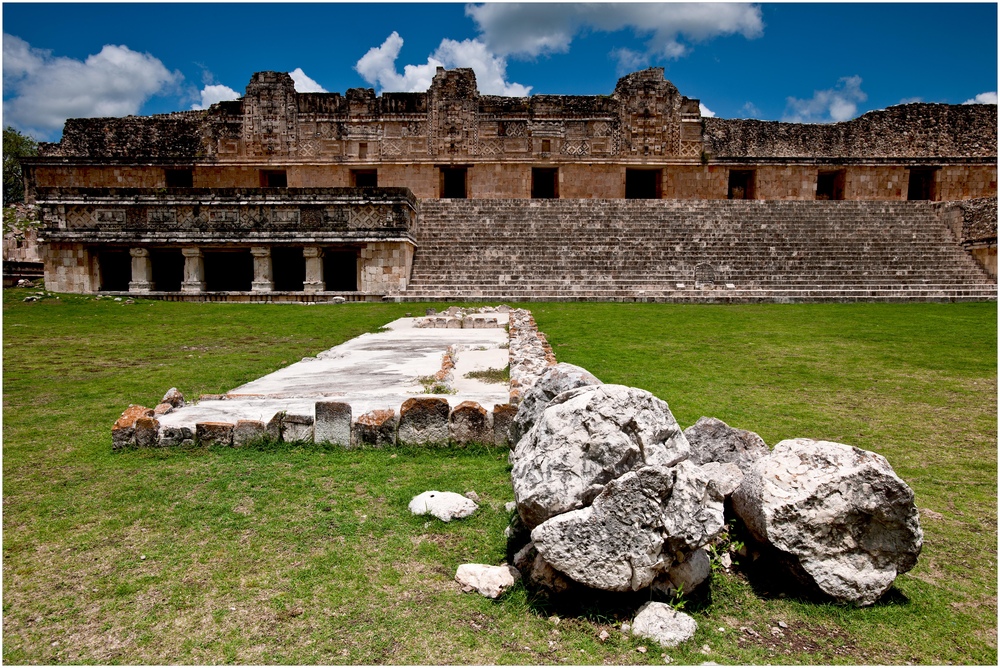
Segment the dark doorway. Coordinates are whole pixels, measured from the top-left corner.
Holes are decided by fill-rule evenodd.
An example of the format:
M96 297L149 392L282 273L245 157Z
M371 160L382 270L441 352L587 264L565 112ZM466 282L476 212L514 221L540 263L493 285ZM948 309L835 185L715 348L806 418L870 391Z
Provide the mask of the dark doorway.
M731 170L729 174L728 199L755 199L755 172L752 170Z
M151 250L150 255L152 270L153 291L180 291L183 279L185 262L182 252L178 249L163 249L161 250Z
M165 169L165 180L167 188L189 188L193 187L193 170L190 168L177 168L173 169Z
M357 253L353 250L332 250L328 249L324 252L323 265L324 269L325 287L326 291L358 291Z
M364 188L373 188L378 186L377 177L377 170L351 170L351 178L353 187Z
M272 247L271 254L274 291L303 291L306 271L305 260L302 248L290 248Z
M656 199L661 198L662 170L636 169L626 169L625 192L626 199Z
M558 198L558 168L532 168L532 175L531 198L544 199Z
M260 184L262 188L287 188L287 174L285 170L261 170L260 175Z
M100 286L99 291L128 291L131 278L131 257L129 251L121 251L108 250L98 252L98 259L100 274Z
M251 291L253 276L253 260L250 250L244 251L204 252L204 272L206 284L206 290L210 292Z
M467 197L467 168L463 167L440 167L441 177L441 198L454 198L463 199Z
M911 168L909 171L909 180L907 198L909 200L936 200L935 168Z
M817 176L817 183L816 200L844 200L845 170L836 170L830 171L819 172Z

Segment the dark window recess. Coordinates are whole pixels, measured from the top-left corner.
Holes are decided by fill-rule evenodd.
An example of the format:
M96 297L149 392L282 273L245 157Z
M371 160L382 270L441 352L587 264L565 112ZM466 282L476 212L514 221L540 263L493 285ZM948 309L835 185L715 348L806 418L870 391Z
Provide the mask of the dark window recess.
M165 180L167 188L189 188L193 187L193 169L165 169Z
M358 155L359 159L366 159L368 152L368 146L367 142L359 142L359 148Z
M247 251L218 252L204 252L204 272L206 284L206 290L210 292L235 291L251 291L253 276L253 257L248 249Z
M303 291L306 270L305 261L302 248L288 248L272 247L271 254L274 291Z
M467 177L467 168L441 168L441 198L454 198L463 199L467 197L466 183Z
M539 199L552 198L558 198L558 168L532 168L532 174L531 197Z
M378 186L377 177L377 170L351 170L351 177L354 187L363 188L373 188Z
M546 153L551 152L551 140L547 139L543 139L541 142L541 152Z
M268 188L287 188L287 174L285 170L261 170L260 175L260 181L261 187Z
M662 170L658 170L626 169L626 180L625 197L628 199L657 199L661 197Z
M836 170L838 171L819 172L817 176L817 183L816 200L844 200L845 170Z
M157 291L166 291L173 292L180 291L183 278L185 261L182 253L179 249L175 250L165 250L151 250L150 255L152 273L153 289Z
M131 257L128 251L108 251L99 251L98 258L100 277L100 291L128 291L131 274Z
M732 170L729 172L728 199L755 199L755 172L752 170Z
M935 174L936 168L911 168L909 171L909 181L907 195L907 200L936 200Z
M343 251L331 250L326 250L323 259L325 286L326 291L358 291L357 252L352 250Z

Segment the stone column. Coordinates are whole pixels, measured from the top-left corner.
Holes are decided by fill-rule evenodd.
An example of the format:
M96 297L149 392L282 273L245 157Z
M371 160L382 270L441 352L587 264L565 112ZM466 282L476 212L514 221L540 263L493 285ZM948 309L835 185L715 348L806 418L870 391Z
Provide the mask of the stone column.
M270 247L251 247L251 253L253 257L254 267L254 275L252 285L252 292L270 292L274 290L273 273L273 268Z
M182 253L185 259L184 272L184 280L182 284L181 291L187 293L199 293L205 291L206 285L204 278L204 260L202 250L196 247L182 248Z
M151 271L151 261L149 255L149 250L145 248L130 248L131 262L131 280L129 283L129 293L144 293L152 290Z
M303 290L307 293L313 293L325 290L325 283L323 273L323 250L315 246L308 246L303 249L303 253L305 260L306 272Z

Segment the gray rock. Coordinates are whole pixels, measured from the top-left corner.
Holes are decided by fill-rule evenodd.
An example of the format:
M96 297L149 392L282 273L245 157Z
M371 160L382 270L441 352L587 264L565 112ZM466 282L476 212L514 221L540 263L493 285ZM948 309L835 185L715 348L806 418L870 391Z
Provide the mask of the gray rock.
M872 604L888 590L897 575L913 568L921 551L923 536L912 490L899 478L882 455L839 443L801 439L789 439L778 443L770 455L757 461L733 496L733 507L756 539L772 546L792 558L801 568L792 571L809 578L822 591L837 600L862 605Z
M216 422L200 422L195 424L195 435L198 442L203 445L215 444L216 445L231 446L233 442L233 433L234 425L230 423Z
M549 593L561 594L570 590L574 587L574 582L547 563L538 552L533 543L529 542L515 554L513 564L532 588L544 590Z
M233 430L233 444L237 447L243 446L255 440L263 437L267 432L265 423L257 420L238 420Z
M154 417L140 417L135 420L134 431L135 444L139 447L157 447L159 444L159 436L160 424Z
M449 436L456 444L467 444L472 443L491 444L494 439L488 411L475 401L465 401L456 406L449 416Z
M732 463L707 462L700 466L702 473L709 479L716 490L724 497L728 497L732 495L739 486L744 478L744 474L736 464Z
M315 442L326 442L347 447L351 446L352 411L351 405L343 402L321 401L315 403L315 413L314 438Z
M639 610L631 625L631 632L635 635L652 640L665 647L673 647L693 638L697 629L697 625L694 619L682 612L678 612L668 605L658 602L647 602Z
M479 564L463 564L458 567L455 579L463 587L463 591L468 592L474 591L488 598L495 599L511 588L520 578L520 573L514 568L510 566L495 566Z
M533 426L547 405L554 397L563 392L580 387L595 385L600 385L601 381L581 367L565 363L560 363L545 370L534 384L522 397L513 421L510 426L510 439L512 444L516 444Z
M419 515L429 514L446 522L471 516L478 508L478 504L463 495L452 492L442 492L433 490L419 494L411 500L408 506L411 513Z
M302 441L312 442L314 439L314 418L311 416L286 414L283 419L282 426L282 439L287 442Z
M370 446L377 447L390 446L394 444L397 426L397 420L394 409L377 409L359 416L352 428L352 440L356 446Z
M735 463L744 473L756 460L769 454L768 446L760 436L753 432L731 427L721 420L709 417L701 417L696 424L683 431L691 447L691 460L701 465L708 462Z
M159 443L161 447L170 447L193 444L194 432L188 427L181 426L175 427L171 427L161 426L159 436Z
M513 444L510 435L510 428L518 409L509 403L503 404L494 404L492 413L493 419L493 428L494 444L498 446L502 446L506 447Z
M706 582L711 574L711 559L706 549L700 548L686 555L686 560L673 564L667 573L656 580L653 584L653 591L664 596L672 596L678 593L685 595L690 594Z
M169 404L174 408L179 408L185 406L185 401L183 395L176 387L172 387L164 395L160 403L165 403Z
M533 528L553 516L588 505L606 484L629 471L648 466L669 467L688 456L688 445L667 404L644 390L617 385L598 385L579 388L562 393L551 401L536 424L518 443L511 455L513 489L519 512L527 527Z
M698 468L686 460L671 469L648 467L627 473L609 482L591 506L557 515L537 526L530 534L535 547L546 562L578 583L608 591L636 591L648 586L675 561L678 552L687 553L696 550L717 536L724 524L722 499L698 473Z
M401 406L397 439L400 445L447 443L449 437L449 421L450 409L448 401L442 398L426 397L408 398Z

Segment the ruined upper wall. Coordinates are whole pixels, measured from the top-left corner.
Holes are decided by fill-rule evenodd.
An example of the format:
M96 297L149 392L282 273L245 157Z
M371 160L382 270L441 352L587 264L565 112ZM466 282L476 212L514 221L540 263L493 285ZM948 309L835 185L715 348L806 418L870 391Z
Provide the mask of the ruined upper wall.
M767 121L711 118L704 118L704 136L705 150L712 159L833 158L912 158L947 157L982 158L997 158L997 106L980 104L956 105L915 103L869 112L853 120L830 124L808 124Z
M65 123L62 139L59 143L40 143L39 156L107 157L114 158L132 157L175 158L189 159L202 154L202 144L206 112L194 111L144 117L70 119Z

